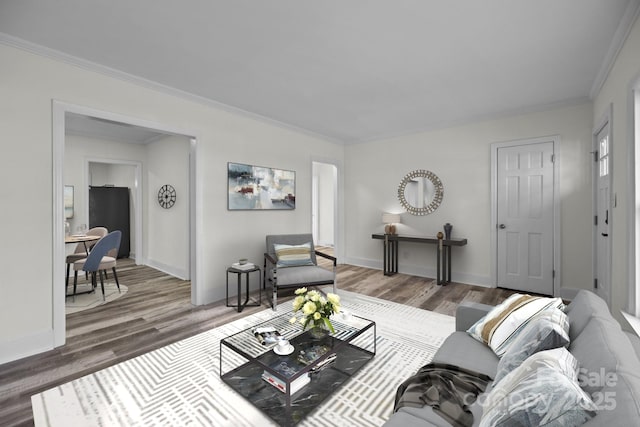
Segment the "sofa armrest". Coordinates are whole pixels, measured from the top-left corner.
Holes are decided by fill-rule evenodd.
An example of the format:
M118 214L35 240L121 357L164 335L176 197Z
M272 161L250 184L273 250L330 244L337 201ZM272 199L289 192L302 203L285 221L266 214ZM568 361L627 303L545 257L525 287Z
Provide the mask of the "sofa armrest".
M487 314L494 306L473 302L464 301L458 305L456 312L456 331L466 331L481 318Z

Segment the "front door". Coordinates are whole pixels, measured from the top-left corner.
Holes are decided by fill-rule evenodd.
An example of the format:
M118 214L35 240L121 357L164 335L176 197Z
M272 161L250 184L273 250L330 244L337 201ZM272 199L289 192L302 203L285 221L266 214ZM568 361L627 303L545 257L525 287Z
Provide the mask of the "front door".
M549 141L500 147L497 152L497 286L527 292L549 295L553 295L554 287L554 159L554 143Z
M610 302L611 258L611 247L610 226L611 218L610 176L611 172L609 123L608 122L595 134L595 155L596 165L594 169L595 181L595 225L594 274L596 292L608 303Z

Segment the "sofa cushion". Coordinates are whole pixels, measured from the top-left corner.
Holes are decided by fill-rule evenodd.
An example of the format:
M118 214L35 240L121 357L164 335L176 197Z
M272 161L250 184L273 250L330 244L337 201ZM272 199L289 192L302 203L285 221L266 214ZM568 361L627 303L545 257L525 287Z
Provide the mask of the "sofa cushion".
M562 310L555 308L544 311L535 316L520 332L498 363L497 373L494 382L497 383L509 373L519 366L530 356L538 352L566 346L570 343L568 335L569 327L569 322L565 313Z
M625 334L629 339L635 351L637 356L640 358L640 337L639 337L634 333L625 331Z
M435 412L432 407L426 405L422 408L406 407L400 408L384 425L384 427L406 427L419 426L423 427L427 426L440 427L451 427L451 424Z
M447 338L434 356L432 362L449 364L461 367L494 378L495 376L499 359L488 346L475 340L465 332L456 331Z
M480 426L511 426L515 425L558 426L578 426L596 416L597 407L580 387L577 381L577 361L564 347L538 352L527 359L520 366L510 373L489 392L483 405L484 410Z
M476 339L489 345L496 354L501 357L517 335L517 332L527 324L534 316L542 311L552 307L564 308L564 304L560 298L550 298L519 294L514 294L497 306L475 324L468 330L469 334Z
M450 424L432 410L428 405L423 408L416 408L406 407L402 408L393 414L388 421L385 422L384 427L450 427Z
M569 350L578 360L580 364L579 380L583 389L591 394L599 392L619 369L627 369L631 371L640 372L640 362L631 343L616 321L610 316L592 316L580 334L570 343Z
M638 371L632 372L625 369L620 369L604 388L594 394L592 397L594 401L598 406L598 415L592 420L584 425L585 427L620 426L637 426L640 419L640 374Z
M301 266L314 265L314 264L311 258L311 243L310 242L299 245L273 244L277 259L277 267L281 268L286 267Z
M565 311L569 317L570 327L569 336L571 340L581 333L591 317L595 315L606 316L610 316L610 312L605 301L592 292L585 290L581 290L566 308Z

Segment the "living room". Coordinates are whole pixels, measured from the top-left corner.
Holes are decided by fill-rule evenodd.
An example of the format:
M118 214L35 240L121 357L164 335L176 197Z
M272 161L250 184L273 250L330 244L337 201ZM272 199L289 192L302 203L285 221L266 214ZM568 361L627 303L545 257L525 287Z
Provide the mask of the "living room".
M491 144L557 135L561 141L558 146L560 208L559 213L560 247L557 284L559 295L571 295L576 289L593 289L592 255L593 239L593 216L592 159L594 127L612 110L613 162L612 194L616 199L611 215L611 311L620 319L620 309L629 310L630 296L636 297L633 249L635 185L633 93L640 86L640 25L637 19L637 2L628 2L632 15L595 93L555 104L501 112L479 112L471 119L353 143L272 121L257 112L252 115L214 100L199 98L84 60L32 43L8 32L0 36L0 48L3 122L0 131L4 144L0 170L6 184L2 193L6 209L1 228L7 242L6 263L0 273L3 292L0 328L0 364L56 348L64 343L64 324L56 319L55 306L63 279L64 263L57 254L62 251L63 220L56 194L63 187L64 152L55 141L64 131L64 113L77 112L148 127L194 138L193 193L190 197L192 261L190 275L195 284L194 304L203 304L225 299L224 273L229 264L245 257L259 264L262 259L265 235L309 231L311 226L312 161L337 164L339 197L336 247L339 263L382 268L382 245L370 236L383 230L381 214L399 210L397 187L403 176L414 169L429 169L441 178L445 191L443 203L435 213L421 218L402 214L401 234L434 235L447 222L454 224L454 235L465 237L470 243L456 254L453 277L456 282L492 287L491 219ZM292 211L228 211L226 187L228 161L296 170L296 209ZM431 276L434 263L433 248L414 248L400 254L401 271L419 276ZM157 194L157 188L147 188L148 194ZM26 259L13 254L30 254Z

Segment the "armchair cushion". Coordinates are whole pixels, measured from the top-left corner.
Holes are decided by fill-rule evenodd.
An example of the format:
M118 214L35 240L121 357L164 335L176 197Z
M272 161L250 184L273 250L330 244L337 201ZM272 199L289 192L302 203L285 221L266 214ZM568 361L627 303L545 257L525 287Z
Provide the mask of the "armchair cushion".
M311 258L311 241L300 245L274 244L274 248L277 259L277 268L315 265Z
M329 284L334 282L334 275L332 271L313 265L311 266L302 266L294 268L290 268L278 269L277 274L277 283L278 287L290 286L294 285L298 286L320 284Z

